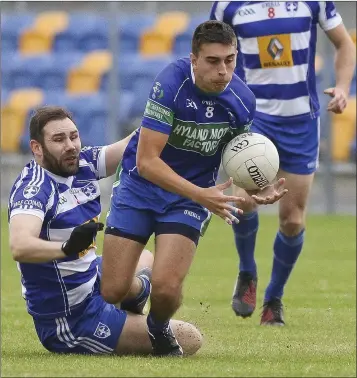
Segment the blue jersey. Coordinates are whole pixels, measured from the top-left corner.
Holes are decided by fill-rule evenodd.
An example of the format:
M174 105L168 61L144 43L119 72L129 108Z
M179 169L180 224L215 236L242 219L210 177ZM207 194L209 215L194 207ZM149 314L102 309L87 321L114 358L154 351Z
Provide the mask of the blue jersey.
M98 180L106 175L105 160L105 147L89 147L81 149L78 174L67 178L60 177L49 172L40 166L33 160L25 166L13 186L10 194L8 215L9 219L17 214L29 214L39 217L43 222L39 238L44 240L64 242L68 239L74 227L94 219L98 219L101 211L100 198L100 190ZM32 315L38 317L66 316L71 314L71 309L78 307L86 298L92 294L94 285L97 279L97 270L96 247L95 241L89 248L77 255L45 263L17 263L21 274L22 292L27 304L28 312Z
M169 135L168 141L161 154L161 159L173 169L180 176L201 187L214 186L221 159L221 152L226 143L236 135L248 130L252 122L255 111L255 97L243 81L234 74L231 81L224 91L216 95L209 95L199 90L195 83L195 77L189 59L185 58L176 61L167 66L156 78L148 99L142 122L143 127ZM170 199L175 200L178 196L162 189L139 176L136 166L136 155L140 128L129 143L125 151L122 162L122 171L120 179L124 181L133 181L141 185L130 185L131 190L142 193L145 197Z
M333 2L301 1L274 1L270 2L254 1L250 2L236 1L231 2L220 1L214 3L211 13L211 19L223 21L232 26L236 34L238 43L238 52L236 73L245 81L256 97L256 113L259 118L278 123L297 122L317 117L319 113L319 104L316 90L315 63L317 28L317 23L325 31L335 28L342 22Z

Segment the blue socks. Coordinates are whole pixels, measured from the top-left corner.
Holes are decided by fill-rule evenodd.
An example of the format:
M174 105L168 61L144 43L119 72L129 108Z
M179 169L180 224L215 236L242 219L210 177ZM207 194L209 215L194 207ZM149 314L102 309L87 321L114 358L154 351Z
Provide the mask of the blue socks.
M124 308L129 306L130 307L138 305L146 298L150 295L150 283L148 279L146 277L142 276L138 276L142 283L142 289L140 293L134 298L133 299L125 300L121 303Z
M151 311L150 311L147 317L147 325L150 333L153 334L162 332L163 330L168 328L169 324L169 320L164 322L159 322L153 315Z
M298 235L291 237L286 236L279 231L276 236L274 247L274 257L271 278L271 280L265 292L265 302L270 300L273 298L281 298L283 294L283 290L286 283L302 249L304 238L304 229Z
M240 260L239 265L239 272L247 272L253 275L255 279L257 270L254 255L255 245L258 228L259 224L258 213L256 211L238 216L239 222L238 224L234 223L232 225L234 233L236 246Z

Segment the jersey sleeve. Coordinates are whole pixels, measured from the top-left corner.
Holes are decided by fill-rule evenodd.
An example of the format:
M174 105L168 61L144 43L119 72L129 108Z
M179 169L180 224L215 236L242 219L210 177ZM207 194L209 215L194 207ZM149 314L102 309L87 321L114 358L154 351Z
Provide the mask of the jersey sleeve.
M99 179L107 177L106 170L106 161L105 156L106 146L93 146L87 147L82 148L80 156L81 160L85 160L84 164L88 164L95 175L96 179L100 180Z
M22 214L33 215L39 217L43 221L48 210L53 206L54 200L55 189L51 181L44 178L41 179L41 175L45 174L42 168L38 174L38 181L34 175L29 175L19 179L13 188L10 195L8 210L9 214L9 220L15 215Z
M170 64L156 76L145 109L142 121L142 126L155 131L170 135L173 123L175 111L175 102L179 87L177 83L175 72L173 64Z
M342 23L342 19L340 15L337 11L337 10L333 1L326 1L324 2L319 2L319 11L318 18L320 27L325 31L331 30L332 29L336 27Z

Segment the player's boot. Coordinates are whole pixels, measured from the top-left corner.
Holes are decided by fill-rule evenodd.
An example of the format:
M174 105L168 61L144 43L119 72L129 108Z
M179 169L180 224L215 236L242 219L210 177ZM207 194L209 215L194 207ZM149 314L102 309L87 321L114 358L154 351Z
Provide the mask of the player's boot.
M274 298L264 303L263 308L263 310L261 316L261 320L260 324L263 325L268 325L283 326L285 325L284 318L283 304L279 298Z
M150 338L153 349L153 356L163 357L167 356L168 357L183 357L183 352L182 348L177 341L169 324L167 328L160 332L156 333L152 333L148 330L148 334Z
M150 267L145 267L136 273L136 277L139 277L143 282L145 286L144 292L142 296L135 300L123 301L120 307L123 310L131 312L137 314L143 315L145 306L149 298L151 290L151 279L152 271Z
M253 314L256 306L256 298L257 278L254 278L250 273L246 272L240 272L236 283L233 295L232 302L232 308L236 315L244 318L249 317Z

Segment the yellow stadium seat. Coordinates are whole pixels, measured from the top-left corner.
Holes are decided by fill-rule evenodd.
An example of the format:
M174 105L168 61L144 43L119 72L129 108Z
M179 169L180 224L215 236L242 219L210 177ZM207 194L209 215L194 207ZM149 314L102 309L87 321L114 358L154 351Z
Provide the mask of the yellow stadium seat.
M354 43L356 44L356 29L353 29L349 30L349 33Z
M39 15L32 26L24 31L20 37L19 42L19 49L22 54L37 54L46 53L51 51L54 38L56 34L64 30L68 27L69 18L67 12L44 12Z
M151 55L170 54L172 50L173 40L173 36L170 34L164 34L156 30L151 31L143 34L140 40L140 51L141 55L147 56Z
M178 11L172 12L166 12L158 16L157 20L154 26L155 29L165 32L169 32L176 33L184 31L187 27L189 21L189 17L187 13Z
M112 55L109 51L105 50L97 50L91 52L84 56L82 62L81 66L85 68L87 68L99 71L99 72L103 72L108 71L112 64Z
M173 42L176 35L184 31L187 27L189 20L188 14L184 12L166 12L159 16L158 17L154 26L144 32L140 38L140 53L143 55L149 55L168 54L172 52Z
M25 127L26 118L29 110L42 104L43 100L43 94L41 90L36 88L31 89L17 90L12 92L6 104L1 108L1 148L3 152L16 152L19 148L20 139Z
M332 156L335 161L346 161L349 159L350 151L350 146L352 141L355 136L356 130L356 97L350 97L346 108L343 113L338 115L334 114L332 116Z
M109 70L112 64L112 56L110 52L103 50L98 50L89 53L83 58L79 66L72 68L69 72L67 78L67 91L70 93L89 93L98 92L100 89L102 75Z

